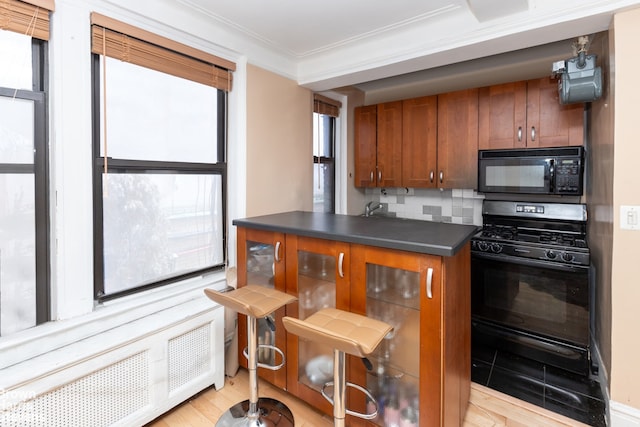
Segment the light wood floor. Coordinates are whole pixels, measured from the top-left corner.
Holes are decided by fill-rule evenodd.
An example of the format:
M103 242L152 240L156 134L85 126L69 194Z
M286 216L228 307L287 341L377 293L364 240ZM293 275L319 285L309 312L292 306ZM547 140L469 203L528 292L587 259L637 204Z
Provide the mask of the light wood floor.
M550 427L571 426L584 426L586 425L477 384L472 383L471 396L463 427L478 427L501 426L515 427L546 426ZM213 387L200 393L147 425L147 427L211 427L227 408L248 397L248 374L245 369L241 369L234 378L226 378L224 387L217 392ZM261 380L258 387L260 396L278 399L287 405L292 411L297 427L320 427L333 425L332 420L312 408L294 396L280 390Z

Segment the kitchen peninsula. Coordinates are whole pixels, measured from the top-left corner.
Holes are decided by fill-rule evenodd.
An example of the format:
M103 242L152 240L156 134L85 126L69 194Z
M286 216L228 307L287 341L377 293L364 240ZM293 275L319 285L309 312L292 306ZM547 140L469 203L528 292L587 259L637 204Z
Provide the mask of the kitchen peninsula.
M352 418L350 425L397 425L401 419L405 425L461 425L468 403L470 383L470 259L469 239L476 231L476 226L381 217L365 217L297 211L236 220L238 248L238 285L243 286L250 283L276 288L297 296L299 300L276 313L274 333L265 324L259 327L260 343L276 345L286 353L286 367L278 371L260 370L260 375L275 385L294 394L325 413L332 414L332 407L320 394L321 384L331 379L331 349L287 335L280 320L285 315L305 318L318 309L329 306L377 318L392 324L394 328L371 358L373 369L368 372L360 362L352 358L348 366L348 381L369 387L380 406L379 417L372 422ZM350 409L364 411L368 404L362 395L353 393L349 405ZM244 317L239 316L239 346L246 344L246 325ZM262 362L273 363L276 355L264 350L259 356ZM240 364L247 364L241 355Z

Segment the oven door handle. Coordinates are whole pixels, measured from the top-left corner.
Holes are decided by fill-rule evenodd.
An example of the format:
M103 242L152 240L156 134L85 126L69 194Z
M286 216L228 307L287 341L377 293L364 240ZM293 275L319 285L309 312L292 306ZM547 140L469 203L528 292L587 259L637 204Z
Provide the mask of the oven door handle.
M512 257L507 255L497 254L472 252L472 258L482 259L486 259L499 262L515 264L532 267L538 267L560 271L575 273L583 273L588 271L589 267L580 265L562 264L550 262L543 260L532 259L528 258Z

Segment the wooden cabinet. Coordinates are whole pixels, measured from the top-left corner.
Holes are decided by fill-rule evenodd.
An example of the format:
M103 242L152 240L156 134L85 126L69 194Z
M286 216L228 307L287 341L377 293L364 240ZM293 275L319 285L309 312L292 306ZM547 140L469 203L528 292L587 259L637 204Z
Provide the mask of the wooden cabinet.
M293 235L286 235L287 252L286 256L287 262L286 285L287 293L298 296L298 301L287 306L287 315L303 319L323 308L330 307L350 311L350 245L347 243L310 238ZM327 346L300 339L295 334L287 334L287 390L293 394L328 414L332 414L333 408L320 393L322 385L333 378L333 349Z
M244 286L248 284L254 284L285 291L285 237L284 233L273 232L249 229L238 227L237 232L238 281L238 286ZM274 333L263 318L258 321L258 338L259 344L277 345L286 355L286 335L281 320L285 313L285 308L281 308L272 315L271 319L277 327ZM238 315L238 344L239 364L246 368L247 361L242 352L247 345L247 327L246 316ZM285 369L273 371L259 367L258 372L259 376L279 387L286 388L287 379ZM273 352L260 350L258 359L260 363L274 364L279 363L279 357Z
M572 145L576 146L584 144L584 104L560 105L556 79L543 78L459 91L355 108L355 187L464 188L477 188L477 149L553 147Z
M382 406L381 415L373 424L378 425L398 425L400 417L419 417L419 425L438 426L462 425L469 397L470 377L470 320L469 257L468 246L454 257L440 257L352 244L351 310L392 324L395 330L386 337L371 358L374 369L368 372L358 363L353 363L352 382L367 385ZM361 397L352 403L361 408L366 404Z
M403 145L402 122L403 118L402 113L402 101L396 101L377 105L377 187L400 187L402 180L402 155Z
M377 105L374 111L372 106L356 108L356 185L362 187L452 188L476 188L477 174L478 122L478 89L472 89L434 96L428 96ZM375 135L371 130L374 119L377 124ZM375 162L372 147L376 143ZM398 155L402 159L398 165Z
M436 187L437 183L436 177L437 171L438 142L437 137L438 103L436 96L421 97L402 101L402 186L414 188L423 187L423 188Z
M355 161L355 186L360 187L400 187L402 178L402 102L398 101L370 106L359 107L355 108L355 145L354 149Z
M478 142L478 89L469 89L438 95L438 119L437 138L438 142L437 171L437 185L441 188L472 189L477 188Z
M356 107L354 111L354 140L355 174L354 183L356 187L377 187L376 165L377 151L377 105Z
M541 147L574 146L584 145L584 103L561 105L559 99L557 80L549 78L527 81L527 109L528 139L527 148Z
M478 89L471 89L431 96L412 99L403 101L403 161L402 165L403 177L402 186L416 188L477 188L478 111Z
M238 227L238 263L239 286L253 283L275 287L298 297L298 301L279 311L275 316L276 330L273 340L287 354L286 367L278 371L258 371L262 377L295 395L328 415L332 415L332 407L318 392L324 382L332 377L332 349L301 340L293 334L286 334L281 322L282 311L291 316L304 318L321 308L330 306L363 314L389 322L396 328L382 343L370 359L375 368L368 372L358 358L348 356L348 381L370 388L389 417L398 417L404 409L404 416L419 416L419 425L440 426L462 425L469 398L470 384L470 247L468 243L454 256L444 257L280 233L261 231ZM368 403L362 394L349 389L348 408L366 412ZM384 415L377 420L369 421L349 417L348 425L385 425ZM240 343L246 343L246 323L242 321L239 327ZM395 420L390 419L385 423L392 426Z
M481 88L479 95L479 149L549 147L573 145L582 145L584 140L584 107L583 103L566 105L559 104L557 88L557 81L549 78L509 83Z

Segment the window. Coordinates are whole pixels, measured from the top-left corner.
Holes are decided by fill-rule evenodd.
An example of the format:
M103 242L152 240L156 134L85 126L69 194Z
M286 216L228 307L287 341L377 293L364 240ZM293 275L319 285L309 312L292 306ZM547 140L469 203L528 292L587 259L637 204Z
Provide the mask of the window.
M313 157L314 167L313 212L320 212L335 213L335 150L336 118L339 114L340 103L317 94L314 97L313 130Z
M9 335L48 321L50 317L48 229L47 125L46 92L46 58L49 23L49 10L34 6L27 2L9 0L0 4L0 61L2 65L0 69L0 336Z
M92 14L92 38L94 97L94 148L95 298L105 300L202 274L225 265L226 183L225 143L226 139L226 103L230 80L229 68L222 69L205 54L97 14Z

